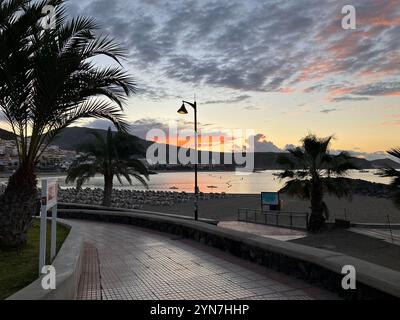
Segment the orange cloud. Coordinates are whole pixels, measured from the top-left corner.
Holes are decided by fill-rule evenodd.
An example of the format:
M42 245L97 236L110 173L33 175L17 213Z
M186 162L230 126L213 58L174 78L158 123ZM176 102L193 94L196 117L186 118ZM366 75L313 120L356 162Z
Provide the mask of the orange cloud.
M354 88L336 88L329 91L327 96L325 99L325 100L330 101L332 101L334 97L339 96L337 95L342 95L351 94L354 90Z
M294 88L286 87L279 89L279 92L284 93L292 93L296 91Z
M207 134L203 135L199 134L198 139L198 149L203 151L224 152L229 152L233 150L233 145L237 139L231 136L225 135L222 132L220 135L215 133L209 135ZM189 134L187 139L180 137L180 139L175 136L159 137L154 137L151 142L162 144L168 144L174 146L195 149L195 141L193 135Z
M382 123L383 126L400 126L400 119L399 121L385 122Z
M382 16L378 17L374 17L367 19L362 20L364 24L371 24L377 26L383 26L390 27L400 25L400 17L396 17L392 19L385 17Z
M371 25L385 27L389 27L396 26L400 25L400 16L395 14L399 9L399 4L398 0L384 1L379 0L375 0L376 4L374 6L375 10L374 14L368 17L362 16L358 18L359 23L363 25Z
M341 67L337 64L332 61L327 60L322 58L313 62L307 66L301 69L299 75L295 81L300 82L311 80L321 80L329 74L336 73L342 71Z
M371 70L367 70L361 71L358 75L361 77L379 79L384 78L389 75L395 74L397 72L391 65L390 69L386 70L381 70L377 71Z
M352 92L353 90L353 88L340 88L332 90L331 90L329 94L332 96L342 95L344 94L348 94Z
M400 91L396 91L398 92L389 92L382 95L386 96L391 96L400 97Z

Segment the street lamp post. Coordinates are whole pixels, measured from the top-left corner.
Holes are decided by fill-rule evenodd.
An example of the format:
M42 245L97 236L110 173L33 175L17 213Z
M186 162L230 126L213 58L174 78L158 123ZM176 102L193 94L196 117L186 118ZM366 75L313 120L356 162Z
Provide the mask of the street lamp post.
M188 112L185 106L185 104L190 105L194 110L194 120L195 142L195 165L194 163L195 171L195 186L194 191L195 195L194 206L194 218L197 222L198 218L198 196L199 192L198 183L198 141L197 120L197 105L195 100L194 103L183 101L181 108L178 111L179 114L188 114Z

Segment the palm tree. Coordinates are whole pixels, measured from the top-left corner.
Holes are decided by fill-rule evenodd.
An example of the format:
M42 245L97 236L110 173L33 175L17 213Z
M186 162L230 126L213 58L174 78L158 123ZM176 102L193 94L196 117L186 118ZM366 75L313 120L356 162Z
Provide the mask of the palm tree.
M390 185L390 188L394 191L393 196L393 200L395 204L399 209L400 207L400 171L397 170L393 168L387 168L381 170L381 174L379 174L383 177L391 177L392 181ZM395 148L388 151L387 152L391 155L399 159L400 159L400 148Z
M329 219L329 211L323 199L324 192L326 191L339 197L350 195L350 187L348 179L344 179L343 177L349 169L356 169L349 161L349 154L342 152L336 156L329 153L329 147L333 136L325 138L319 138L312 134L308 134L302 141L302 146L289 150L291 157L284 156L278 157L278 162L283 165L288 165L288 169L279 174L279 179L289 179L285 184L284 189L288 194L295 195L311 201L311 214L308 225L310 232L318 232L324 227L326 219Z
M80 146L80 151L85 153L84 155L75 160L69 169L67 174L66 183L77 182L77 191L81 188L82 184L88 181L97 174L102 174L104 177L104 182L103 201L102 205L107 206L111 206L111 198L113 187L113 179L115 175L122 185L122 178L125 178L132 185L131 175L147 187L146 181L142 175L148 180L148 171L145 165L139 160L134 158L133 155L143 154L143 150L135 142L133 137L121 132L113 133L109 127L105 139L98 132L91 132L95 138L95 142Z
M6 190L0 197L0 247L20 247L26 243L26 232L31 223L32 217L38 209L35 167L42 153L60 131L80 119L91 117L109 119L119 130L127 130L127 125L122 114L124 100L135 90L135 85L131 77L123 71L122 66L99 67L93 60L99 56L106 56L118 63L125 54L113 40L96 33L98 27L93 19L84 17L67 20L63 0L38 1L24 0L0 0L0 107L8 124L14 133L19 157L19 167L9 179ZM50 4L56 8L55 17L56 23L52 29L44 30L41 26L42 19L46 16L42 13L44 6Z

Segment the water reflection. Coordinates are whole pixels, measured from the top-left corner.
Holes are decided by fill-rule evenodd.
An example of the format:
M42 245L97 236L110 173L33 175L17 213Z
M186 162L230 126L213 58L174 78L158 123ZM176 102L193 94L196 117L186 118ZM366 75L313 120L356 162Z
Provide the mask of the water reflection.
M263 191L277 191L283 186L283 182L276 178L275 174L279 172L274 170L266 170L243 176L237 175L233 172L199 172L199 187L202 192L219 192L249 194L257 194ZM193 192L194 178L193 172L164 172L150 176L149 188L152 190L164 190ZM383 178L376 175L377 170L368 170L364 172L354 170L347 176L350 178L368 180L366 181L381 183L389 183L391 178ZM103 180L102 176L96 176L89 181L84 187L103 187ZM127 183L121 186L116 178L114 182L115 188L126 189L136 189L143 190L144 188L138 183L134 183L132 187ZM74 186L65 184L65 175L57 175L61 187L71 187ZM0 182L5 183L8 178L1 178Z

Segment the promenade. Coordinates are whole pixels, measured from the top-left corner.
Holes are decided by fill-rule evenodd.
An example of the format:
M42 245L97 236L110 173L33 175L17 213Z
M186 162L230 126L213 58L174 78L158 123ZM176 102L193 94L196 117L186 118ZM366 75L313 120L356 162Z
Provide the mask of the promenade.
M90 300L181 299L200 299L225 300L244 299L276 300L295 299L301 300L320 299L337 299L337 296L323 289L318 288L299 280L271 270L193 241L153 231L132 226L94 222L70 220L74 225L79 224L86 236L83 268L79 285L78 299Z

